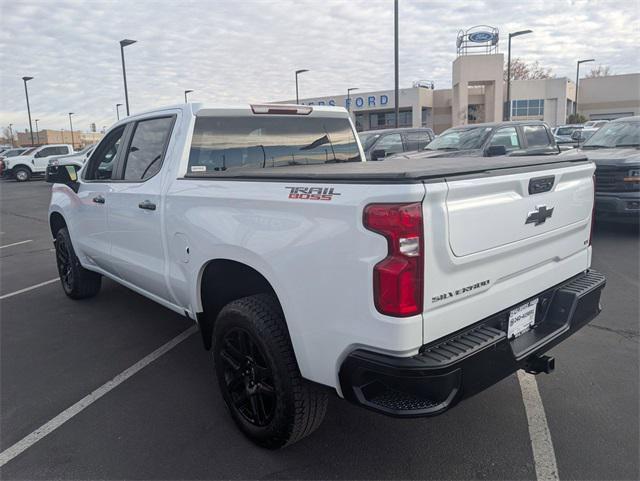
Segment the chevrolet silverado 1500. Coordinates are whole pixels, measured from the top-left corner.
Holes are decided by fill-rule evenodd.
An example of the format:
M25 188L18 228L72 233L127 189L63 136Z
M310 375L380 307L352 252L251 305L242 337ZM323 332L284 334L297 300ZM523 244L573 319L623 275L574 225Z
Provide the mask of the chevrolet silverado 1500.
M363 152L346 110L321 106L254 105L231 108L208 108L200 104L187 104L127 117L112 127L79 172L71 164L53 169L48 178L53 184L49 216L62 288L74 300L98 294L104 275L197 322L205 348L211 348L220 391L236 424L252 441L273 449L297 441L317 428L324 416L330 390L356 404L386 415L409 417L437 415L521 368L533 373L551 372L555 360L543 353L597 316L604 276L590 269L594 165L582 156L556 156L401 159L391 162L363 162Z

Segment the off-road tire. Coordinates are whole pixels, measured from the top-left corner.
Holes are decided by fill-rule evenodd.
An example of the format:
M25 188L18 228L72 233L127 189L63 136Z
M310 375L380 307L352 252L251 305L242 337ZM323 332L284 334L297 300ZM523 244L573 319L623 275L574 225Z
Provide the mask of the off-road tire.
M233 301L225 306L217 317L213 334L213 351L214 363L222 396L234 420L242 432L255 443L265 448L276 449L295 443L316 430L324 418L328 402L327 389L305 380L301 376L281 309L274 296L267 294L258 294ZM254 346L247 348L251 355L244 359L246 363L251 364L251 356L271 371L270 381L265 381L266 387L270 382L275 398L261 398L260 403L264 409L267 403L271 408L271 417L264 416L260 425L257 420L251 421L240 409L246 409L252 398L248 385L255 384L257 378L247 374L241 380L228 380L239 372L229 363L230 341L237 335L245 338ZM243 389L248 400L240 408L236 405ZM237 389L231 394L231 383ZM241 353L237 350L233 350L236 356ZM264 367L260 368L265 373Z
M100 274L90 271L82 267L78 258L75 253L68 230L64 227L57 231L55 243L57 266L62 286L64 291L67 296L73 299L82 299L92 297L98 294L100 290L102 277Z

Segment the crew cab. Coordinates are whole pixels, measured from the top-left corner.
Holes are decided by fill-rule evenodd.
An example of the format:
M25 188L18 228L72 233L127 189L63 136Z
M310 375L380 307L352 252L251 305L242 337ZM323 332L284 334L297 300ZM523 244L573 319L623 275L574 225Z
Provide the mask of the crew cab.
M364 152L366 160L381 160L387 156L399 153L422 150L430 142L436 137L431 128L398 128L394 129L375 130L359 132L358 136Z
M560 151L555 142L553 134L546 123L539 121L507 121L501 122L471 124L450 128L439 135L421 151L396 155L389 158L394 160L403 157L424 159L442 157L485 157L506 155L513 156L540 155L557 155Z
M601 217L618 221L640 223L640 116L617 119L607 123L591 136L581 147L582 152L596 164L595 182L596 212Z
M11 177L20 182L28 181L34 176L41 176L45 174L48 163L51 158L58 156L65 156L73 153L73 147L68 144L48 144L33 149L20 155L10 158L3 159L3 171L5 176Z
M324 416L330 392L377 413L400 417L436 416L521 368L533 373L552 372L555 360L544 353L598 315L605 277L590 268L594 164L580 154L565 156L493 157L367 162L347 111L337 107L270 104L219 108L198 104L184 104L126 117L110 129L79 173L73 165L59 166L48 178L53 184L49 219L63 291L73 300L98 295L103 275L198 323L204 347L210 349L222 397L241 432L262 447L277 448L294 442L316 430Z

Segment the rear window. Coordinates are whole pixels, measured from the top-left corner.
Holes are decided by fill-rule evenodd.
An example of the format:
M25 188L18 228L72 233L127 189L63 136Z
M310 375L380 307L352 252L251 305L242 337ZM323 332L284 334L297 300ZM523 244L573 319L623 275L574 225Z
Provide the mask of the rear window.
M197 117L195 126L189 160L188 174L204 175L243 169L272 168L287 166L360 161L359 152L354 134L347 119L308 117L240 116L242 117Z

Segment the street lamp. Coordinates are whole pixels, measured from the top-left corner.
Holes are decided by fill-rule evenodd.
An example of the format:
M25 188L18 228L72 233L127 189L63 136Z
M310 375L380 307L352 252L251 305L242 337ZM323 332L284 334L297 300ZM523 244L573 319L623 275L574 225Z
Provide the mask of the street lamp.
M119 111L119 107L123 105L124 104L118 103L116 105L117 120L119 121L120 120Z
M34 142L34 139L33 134L31 117L28 93L27 84L28 81L33 79L33 77L29 77L25 76L26 77L22 77L24 84L26 100L27 105L29 122L30 130L31 143L33 146Z
M12 126L13 124L10 123L9 126L10 133L10 137L11 147L14 147L13 135Z
M360 89L358 88L348 88L347 91L347 109L350 113L351 109L351 105L350 92L353 91Z
M187 103L187 95L195 90L186 90L185 89L184 94L185 103Z
M514 37L527 34L532 33L532 30L523 30L508 34L508 55L507 78L507 103L508 113L507 120L511 120L512 107L511 106L510 84L511 80L511 41L512 37Z
M395 126L397 129L399 126L399 21L398 17L399 15L398 10L399 12L398 0L394 0L394 5L394 94L395 100L394 104Z
M296 104L300 103L299 102L298 80L298 75L302 73L310 71L307 69L301 69L295 71L295 75L296 91Z
M124 47L131 45L137 42L136 40L124 39L120 41L121 52L121 56L123 73L125 96L126 112L128 117L130 114L128 95L125 64L124 55Z
M596 60L594 59L585 59L581 60L578 60L577 63L576 80L575 95L574 110L574 114L577 115L578 113L578 92L579 76L580 64L589 62L593 62Z
M39 132L38 123L40 119L35 119L36 133L36 141L38 145L40 144L39 139Z
M71 118L74 113L73 112L69 112L69 118L71 134L71 144L73 149L74 147L74 139L72 122L72 118Z

